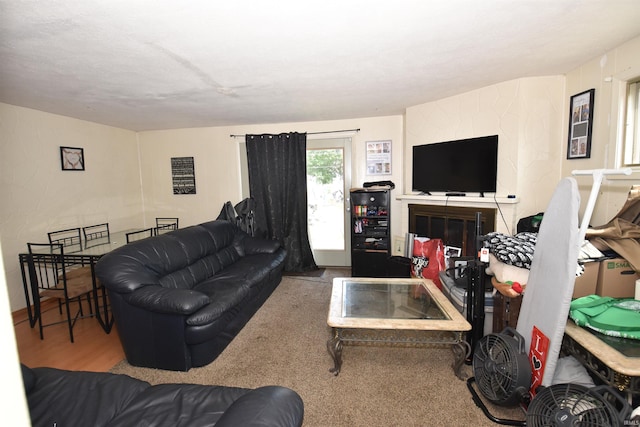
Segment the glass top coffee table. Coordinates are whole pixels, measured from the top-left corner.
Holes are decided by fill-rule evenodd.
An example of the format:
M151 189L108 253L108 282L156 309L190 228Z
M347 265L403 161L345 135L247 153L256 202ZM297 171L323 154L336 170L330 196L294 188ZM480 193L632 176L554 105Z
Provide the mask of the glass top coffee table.
M337 376L341 370L343 345L373 344L407 346L436 346L451 345L454 355L453 369L457 376L461 379L460 368L470 353L470 346L463 337L463 333L470 330L471 326L435 285L432 281L427 279L365 278L334 278L328 318L328 324L332 329L332 336L327 343L327 348L334 361L334 367L329 370Z

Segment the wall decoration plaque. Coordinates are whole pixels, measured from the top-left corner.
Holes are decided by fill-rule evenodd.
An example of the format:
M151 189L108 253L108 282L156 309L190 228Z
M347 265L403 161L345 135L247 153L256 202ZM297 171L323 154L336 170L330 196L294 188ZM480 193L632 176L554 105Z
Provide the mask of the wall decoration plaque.
M590 158L592 132L594 97L595 89L591 89L584 92L572 96L570 102L570 109L568 138L567 159Z
M61 146L60 149L61 166L62 170L67 171L84 171L85 169L84 152L83 148L67 147Z
M194 159L193 157L175 157L171 159L172 179L173 185L173 194L196 194Z

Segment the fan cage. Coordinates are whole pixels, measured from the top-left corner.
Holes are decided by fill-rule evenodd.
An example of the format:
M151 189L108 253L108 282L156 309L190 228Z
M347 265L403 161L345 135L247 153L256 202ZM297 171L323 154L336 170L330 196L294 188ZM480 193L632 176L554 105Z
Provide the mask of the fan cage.
M556 426L568 426L579 425L583 427L596 427L621 426L620 414L602 396L581 385L580 384L558 384L547 387L538 392L528 407L526 417L526 426L531 427Z
M531 371L529 362L525 354L517 352L515 340L510 336L499 334L489 334L479 341L474 353L473 366L474 375L479 389L486 398L492 402L504 406L513 406L519 404L528 393L528 389L530 385Z

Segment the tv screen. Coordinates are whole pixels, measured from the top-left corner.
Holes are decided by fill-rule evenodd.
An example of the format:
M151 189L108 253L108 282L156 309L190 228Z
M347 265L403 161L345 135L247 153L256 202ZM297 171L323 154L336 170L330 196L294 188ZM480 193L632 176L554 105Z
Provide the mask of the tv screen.
M496 192L498 135L489 136L413 146L413 166L412 189L429 194L433 192L460 193L481 193Z

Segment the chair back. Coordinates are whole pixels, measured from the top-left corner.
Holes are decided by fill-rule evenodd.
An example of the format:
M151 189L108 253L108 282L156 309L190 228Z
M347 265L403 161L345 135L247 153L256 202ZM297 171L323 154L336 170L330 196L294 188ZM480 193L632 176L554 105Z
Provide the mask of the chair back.
M156 217L156 226L154 231L156 235L162 234L171 231L179 229L179 218L168 218Z
M82 304L79 297L86 295L87 301L91 307L89 295L93 290L90 267L75 268L69 263L64 251L65 246L61 243L28 243L29 257L28 261L29 283L29 289L35 317L39 325L41 340L43 336L43 327L66 322L68 326L71 342L73 342L73 326L78 318L83 317ZM41 298L52 298L60 301L60 315L63 307L65 308L66 320L57 321L45 325L42 321ZM70 308L70 300L78 299L78 313L72 316Z
M34 293L34 300L36 300L35 295L44 290L54 289L60 291L60 296L64 297L63 289L66 282L66 274L64 252L64 245L60 243L27 243L30 256L29 276L31 284L31 288Z
M148 229L144 229L130 232L126 233L126 239L127 243L129 243L133 241L141 240L145 238L152 237L153 235L154 229L152 228L146 228Z
M104 223L85 227L83 227L84 238L85 240L85 248L87 248L107 243L110 243L109 223Z
M61 244L65 248L67 253L77 252L82 250L82 244L80 227L67 229L51 232L48 233L49 243L52 244Z
M163 234L178 229L179 219L177 218L168 218L156 217L156 226L154 230L154 234L157 235Z

